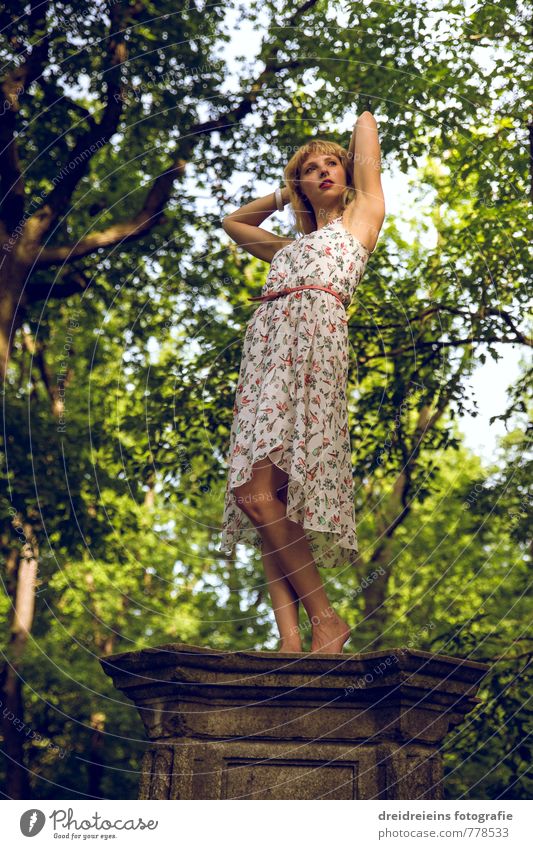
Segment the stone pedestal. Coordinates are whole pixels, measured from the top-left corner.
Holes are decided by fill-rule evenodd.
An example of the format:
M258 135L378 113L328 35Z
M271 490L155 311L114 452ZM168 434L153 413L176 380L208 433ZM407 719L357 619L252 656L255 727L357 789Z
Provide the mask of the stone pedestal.
M359 654L276 653L267 651L223 651L183 644L172 644L112 656L101 660L105 672L138 708L151 744L143 759L139 799L442 799L442 763L440 748L444 737L480 701L474 696L489 666L477 662L402 648Z

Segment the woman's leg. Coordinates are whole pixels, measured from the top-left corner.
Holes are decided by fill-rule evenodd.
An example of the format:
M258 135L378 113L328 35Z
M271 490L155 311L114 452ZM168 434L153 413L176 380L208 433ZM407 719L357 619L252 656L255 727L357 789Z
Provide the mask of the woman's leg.
M237 505L246 513L258 531L268 554L275 554L278 565L304 606L312 624L312 637L311 652L339 653L350 634L349 626L336 613L331 606L320 575L312 556L303 528L298 524L286 518L286 506L278 496L280 484L280 473L285 474L268 457L254 464L252 480L234 490Z
M268 584L274 612L281 638L278 651L298 652L302 651L299 621L299 599L290 582L285 576L278 560L276 553L268 550L267 542L262 540L262 556L264 569ZM288 477L286 473L282 473L285 483L277 489L277 495L283 504L287 505L287 481Z
M268 541L262 538L262 560L273 610L280 635L280 644L277 651L300 652L302 647L299 629L299 599L292 586L280 566L276 553L270 550ZM280 469L274 466L272 470L272 480L275 492L265 492L265 497L270 498L278 497L285 505L287 496L286 481L288 476ZM246 496L244 489L239 497L240 489L234 491L238 504L240 498L251 502L252 498L251 492ZM267 461L258 461L253 469L261 469Z
M302 648L298 618L299 600L293 588L280 567L275 552L268 551L267 543L263 540L262 551L263 566L267 581L273 609L280 635L280 643L278 651L301 652Z

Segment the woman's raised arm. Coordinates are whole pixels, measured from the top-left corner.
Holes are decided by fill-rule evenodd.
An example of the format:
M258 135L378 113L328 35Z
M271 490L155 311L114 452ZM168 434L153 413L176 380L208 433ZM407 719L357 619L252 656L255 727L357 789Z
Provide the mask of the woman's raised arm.
M293 241L292 239L284 238L257 226L277 209L275 195L272 193L254 200L225 217L222 222L223 229L234 241L254 256L269 263L277 251ZM289 193L287 187L282 187L282 202L287 203L289 199Z
M356 196L346 209L346 221L349 228L360 233L365 244L373 250L385 217L385 203L381 180L381 151L376 120L370 111L365 111L358 118L354 127L349 148L349 158L353 160L353 173Z

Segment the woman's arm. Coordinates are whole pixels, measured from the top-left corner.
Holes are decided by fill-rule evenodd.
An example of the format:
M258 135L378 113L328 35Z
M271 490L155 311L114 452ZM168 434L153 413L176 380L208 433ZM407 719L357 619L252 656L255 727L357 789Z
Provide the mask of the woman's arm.
M254 256L269 263L277 251L294 240L278 236L258 226L264 220L277 209L274 192L246 204L223 219L222 224L224 231L238 244ZM281 191L284 204L289 201L289 193L287 188L283 187Z
M376 120L370 111L365 111L358 118L354 127L349 148L349 156L354 162L354 183L356 190L356 197L348 206L346 212L346 223L350 230L361 235L361 240L373 250L385 216L385 206L384 195L381 183L381 151Z

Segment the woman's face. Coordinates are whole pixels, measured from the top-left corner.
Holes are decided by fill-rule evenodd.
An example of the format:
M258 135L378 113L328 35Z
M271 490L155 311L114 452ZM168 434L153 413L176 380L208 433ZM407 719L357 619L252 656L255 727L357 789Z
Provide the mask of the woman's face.
M340 208L342 194L346 187L346 172L336 154L322 154L314 153L309 155L302 165L300 176L300 188L311 204L316 214L318 210L329 211Z

